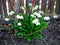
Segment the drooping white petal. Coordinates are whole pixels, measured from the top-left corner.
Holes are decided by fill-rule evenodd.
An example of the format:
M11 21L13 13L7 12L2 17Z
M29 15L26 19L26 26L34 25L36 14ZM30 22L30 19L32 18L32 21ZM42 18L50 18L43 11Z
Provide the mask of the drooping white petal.
M9 18L5 18L5 21L9 21Z
M39 9L35 7L34 6L33 11Z
M20 19L20 16L18 15L15 17L18 19Z
M37 17L43 17L41 15L37 15Z
M53 15L54 20L55 19L59 17L57 15Z
M36 16L38 17L42 17L40 13L37 13Z
M38 21L36 24L37 26L41 24L39 23Z
M38 13L36 12L32 13L35 15Z
M32 5L32 3L30 3L27 5L31 7Z
M15 14L14 13L14 11L12 11L8 14L11 15Z
M36 23L40 20L38 19L36 19L32 21L32 23Z
M19 23L18 22L18 26L21 26L23 24Z
M23 19L23 16L20 16L20 19Z
M21 16L17 15L16 18L19 19L23 19L23 16Z
M44 20L50 20L50 17L44 17Z
M33 14L36 15L38 17L42 17L40 13L36 12Z
M45 12L42 11L40 11L38 12L43 14Z
M31 14L31 17L35 17L35 15Z
M33 9L33 10L37 10L39 6L37 4Z
M36 5L35 7L38 8L40 6Z

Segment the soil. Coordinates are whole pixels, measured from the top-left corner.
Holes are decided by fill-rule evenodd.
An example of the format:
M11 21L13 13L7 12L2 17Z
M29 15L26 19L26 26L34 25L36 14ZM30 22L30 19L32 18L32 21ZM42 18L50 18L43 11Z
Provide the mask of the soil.
M43 38L40 40L37 39L33 40L30 42L27 41L22 39L18 39L11 36L7 36L6 34L6 39L4 36L3 39L1 37L0 41L0 45L60 45L60 21L54 21L50 22L49 26L40 33L43 35Z

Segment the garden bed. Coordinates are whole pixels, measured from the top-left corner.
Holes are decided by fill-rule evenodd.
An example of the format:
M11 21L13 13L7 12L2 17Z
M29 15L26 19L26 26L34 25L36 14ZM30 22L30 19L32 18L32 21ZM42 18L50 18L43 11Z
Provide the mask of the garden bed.
M9 35L5 38L4 36L3 39L1 37L0 41L0 45L60 45L60 21L53 21L55 22L51 22L49 26L47 27L48 28L41 32L42 36L43 34L43 39L39 40L35 40L37 39L31 41L31 42L21 39L19 39L10 35Z

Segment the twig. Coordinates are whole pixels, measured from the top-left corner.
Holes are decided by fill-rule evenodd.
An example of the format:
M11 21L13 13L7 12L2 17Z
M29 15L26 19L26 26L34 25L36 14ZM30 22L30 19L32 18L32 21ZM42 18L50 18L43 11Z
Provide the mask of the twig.
M12 36L11 35L12 42L15 44L13 45L17 45L16 44Z
M7 12L8 17L10 18L9 11L9 7L8 0L6 0L6 4Z
M2 5L2 0L1 1L2 10L3 16L3 20L5 18L4 14L3 3Z

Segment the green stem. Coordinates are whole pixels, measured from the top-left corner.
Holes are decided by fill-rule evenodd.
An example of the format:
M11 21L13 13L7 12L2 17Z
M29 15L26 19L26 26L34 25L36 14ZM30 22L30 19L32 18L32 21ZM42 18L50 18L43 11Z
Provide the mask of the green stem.
M34 34L40 31L41 32L45 27L46 29L47 24L44 28L41 28L41 29L30 34L26 34L23 36L29 36Z

